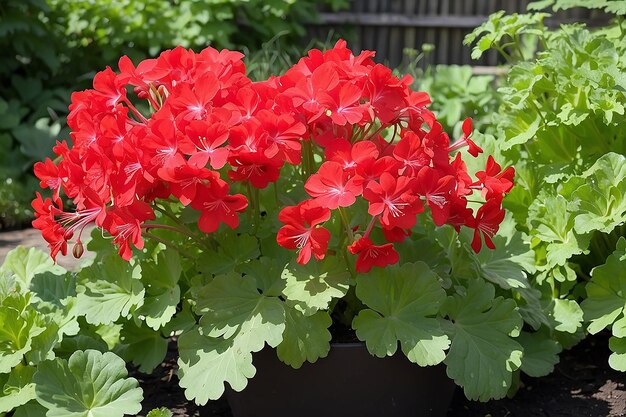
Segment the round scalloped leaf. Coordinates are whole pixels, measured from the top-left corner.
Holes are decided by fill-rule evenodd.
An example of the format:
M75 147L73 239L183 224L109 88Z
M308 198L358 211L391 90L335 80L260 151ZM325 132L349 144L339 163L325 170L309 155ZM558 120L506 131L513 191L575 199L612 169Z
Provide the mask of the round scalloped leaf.
M180 357L178 361L179 368L180 386L185 389L185 396L199 405L205 405L209 399L215 400L221 397L224 392L226 381L236 391L241 391L247 386L247 380L255 375L256 370L252 363L252 356L249 350L240 348L237 338L226 340L208 337L199 333L197 327L179 337L178 344Z
M100 262L82 270L78 275L77 296L77 308L90 324L110 324L116 321L120 316L125 317L135 308L141 306L144 301L145 290L140 280L141 276L141 270L139 266L133 266L116 255L109 255Z
M268 297L260 293L255 280L250 277L232 273L227 275L219 275L210 283L197 292L196 312L203 315L200 322L204 334L212 337L237 338L239 346L250 352L256 352L262 349L265 343L275 348L282 340L282 335L285 328L285 314L282 301L276 297Z
M469 289L460 288L465 293L450 296L442 309L452 320L451 332L452 342L445 361L448 376L464 388L465 395L470 399L485 401L504 397L512 384L512 373L521 366L522 346L510 336L518 335L523 323L513 300L500 297L494 298L495 292L493 285L476 280L470 282Z
M364 340L370 353L380 357L390 356L395 353L399 342L408 359L422 366L435 365L443 361L445 357L445 350L449 347L450 341L444 333L436 316L446 296L438 280L438 276L424 262L416 262L382 269L378 268L365 275L358 276L356 290L358 298L371 308L362 310L353 321L353 326L359 339Z
M310 262L306 265L302 265L292 262L285 267L282 273L282 278L287 282L283 293L288 303L307 315L313 314L319 310L326 310L334 298L341 298L347 293L350 282L350 275L344 263L335 256L329 256L321 262Z
M141 409L143 394L136 378L128 378L128 373L123 360L111 352L102 353L94 350L76 351L68 360L59 359L43 362L39 366L34 378L36 385L37 401L48 409L46 417L121 417L125 415L136 415Z
M171 249L166 249L158 253L156 260L144 260L141 264L141 271L142 281L146 287L146 292L143 305L135 311L135 316L144 319L147 325L156 331L165 326L173 317L176 313L176 308L180 301L181 292L178 283L182 272L181 261L177 252Z
M35 275L45 272L50 272L56 275L61 275L67 271L55 263L49 255L38 249L34 248L27 249L21 245L9 252L0 268L0 273L11 273L18 281L23 292L28 289L31 281Z
M327 328L333 323L327 311L320 311L310 316L306 316L298 310L291 308L286 308L286 326L283 335L283 341L277 346L277 354L280 360L296 369L300 368L305 361L313 363L319 358L326 357L330 349L330 345L331 335Z
M123 328L120 333L120 337L123 344L122 352L118 352L126 361L131 361L139 367L140 372L147 373L151 373L158 365L162 363L167 353L168 343L167 339L162 337L160 332L152 330L145 326L138 326L132 321L123 324Z
M558 354L562 351L561 345L556 341L551 339L548 331L544 327L542 331L532 333L522 332L517 339L524 349L524 354L521 367L521 370L528 375L534 377L541 377L549 374L554 370L554 366L559 362L559 358Z

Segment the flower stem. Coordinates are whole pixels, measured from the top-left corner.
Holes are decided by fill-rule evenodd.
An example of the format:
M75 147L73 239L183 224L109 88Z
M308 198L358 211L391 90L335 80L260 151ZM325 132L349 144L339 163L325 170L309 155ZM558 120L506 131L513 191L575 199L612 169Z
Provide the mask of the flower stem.
M202 244L206 247L211 248L206 245L202 236L192 231L182 222L173 214L168 210L155 204L154 207L155 209L167 217L180 227L175 230L190 237L194 240Z
M366 137L365 137L361 140L365 141L369 140L376 136L378 134L383 130L384 130L385 126L383 125L381 125L378 129L371 134Z
M128 99L125 99L124 101L127 105L130 110L137 116L142 123L146 124L149 122L148 121L136 108Z
M351 245L354 240L352 229L350 228L350 224L346 213L343 207L338 207L338 210L340 214L341 220L343 224L347 234L350 243Z
M254 218L253 235L257 236L256 235L258 231L260 224L261 220L260 209L260 193L259 189L255 187L253 189L254 205L253 210L254 208Z
M379 215L375 215L377 216L373 216L365 232L364 237L368 237L375 224L376 220L378 219Z

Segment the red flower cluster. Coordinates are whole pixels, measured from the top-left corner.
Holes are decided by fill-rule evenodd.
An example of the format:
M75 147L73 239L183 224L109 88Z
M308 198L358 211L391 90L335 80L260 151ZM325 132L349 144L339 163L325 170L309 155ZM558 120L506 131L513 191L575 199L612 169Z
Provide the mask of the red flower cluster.
M324 257L331 234L321 224L331 218L331 210L339 211L349 236L361 236L349 242L348 250L357 256L356 272L367 272L374 266L382 267L398 262L399 256L392 243L406 239L416 222L416 216L428 207L436 225L451 224L458 230L463 226L472 227L475 231L472 247L478 252L482 246L481 234L487 247L494 248L492 239L503 219L502 198L512 187L513 167L501 172L500 166L490 157L486 170L478 173L476 182L471 179L459 152L454 159L451 154L467 145L470 155L477 156L482 150L469 138L472 130L471 118L463 123L464 136L452 144L431 112L424 107L430 102L428 95L410 90L411 77L396 78L390 69L372 61L373 52L363 52L356 57L340 41L333 49L325 52L314 50L278 79L279 93L277 100L306 125L308 134L303 140L312 140L323 149L324 158L317 172L312 174L305 183L305 189L311 198L293 207L285 207L278 218L286 225L278 232L277 241L283 247L299 250L298 262L307 263L312 255L318 260ZM348 222L345 211L356 202L359 197L367 201L370 220L366 224L354 226ZM468 207L467 196L480 189L487 202L475 213ZM386 241L376 244L372 241L371 231L379 226Z
M471 120L463 124L464 136L453 145L427 107L429 96L410 90L411 78L397 79L387 67L372 62L372 51L353 56L342 40L330 51L313 50L282 76L254 83L246 76L241 53L208 48L198 53L178 47L135 65L126 57L120 58L118 74L109 68L97 74L91 90L73 93L69 117L72 145L62 141L54 149L58 164L49 159L34 166L42 187L52 189L51 199L38 195L33 204L37 217L33 223L48 241L52 256L67 252L67 242L76 234L80 249L80 234L86 225L93 222L111 235L123 259L130 259L132 247L143 248L143 232L155 217L155 202L172 197L200 212L198 228L205 233L215 232L222 222L234 229L240 224L238 215L248 207L247 197L231 192L232 183L239 182L261 189L278 180L284 163L299 165L309 175L304 188L311 198L281 211L278 219L285 224L276 235L280 246L298 250L298 262L307 263L311 257L324 258L331 234L322 224L330 220L334 210L339 213L350 238L348 249L357 256L358 272L399 261L392 244L406 238L416 221L416 216L428 206L437 225L469 226L475 230L474 249L480 250L482 235L488 247L493 247L492 238L505 214L500 205L504 194L512 187L513 168L503 171L491 157L486 168L472 181L458 152L455 159L449 154L466 145L473 156L482 151L470 140ZM347 220L346 210L359 198L367 200L370 220L361 232ZM479 189L487 202L474 214L467 206L466 196ZM69 212L62 209L60 191L73 201L76 210ZM387 242L373 244L371 231L380 226ZM317 171L313 151L324 157ZM133 95L141 99L137 106L130 100Z

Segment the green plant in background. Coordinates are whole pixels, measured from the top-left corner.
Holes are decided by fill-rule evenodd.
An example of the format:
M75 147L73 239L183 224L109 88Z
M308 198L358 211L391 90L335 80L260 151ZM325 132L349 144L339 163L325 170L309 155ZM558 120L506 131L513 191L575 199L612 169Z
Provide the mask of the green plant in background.
M19 226L32 218L32 210L25 196L33 192L36 183L31 173L33 163L49 155L48 146L53 145L55 137L61 133L62 122L57 115L66 112L69 95L69 89L51 80L65 70L59 58L60 51L56 36L37 16L50 11L45 2L36 0L20 1L8 0L0 5L0 47L2 51L0 64L0 229Z
M410 48L404 49L404 54L407 64L396 70L396 73L407 73L414 78L413 88L426 92L430 95L432 102L431 108L444 128L458 136L462 135L461 124L465 116L472 117L474 126L479 131L484 132L493 125L492 117L496 113L501 101L497 88L499 81L497 74L487 74L483 75L475 74L472 66L446 65L426 66L425 70L419 65L434 49L434 45L424 44L421 52Z
M504 204L513 212L516 228L525 235L533 250L534 260L526 266L533 288L520 294L528 305L540 305L544 314L525 317L526 323L547 339L554 339L567 348L582 339L586 331L594 334L608 327L612 328L610 347L614 352L609 361L612 367L626 372L625 294L626 282L622 272L626 269L624 236L626 219L626 116L624 106L626 102L626 46L622 16L626 11L622 2L547 1L530 4L534 10L553 5L555 9L589 5L618 13L612 24L592 31L579 24L563 26L555 30L549 30L541 24L545 14L511 15L496 14L466 38L467 43L477 42L473 52L477 57L490 47L503 53L512 66L499 91L502 95L502 104L495 119L500 141L488 140L516 166L518 184ZM537 45L537 52L529 55L521 45Z
M95 47L102 52L106 60L113 60L124 53L138 59L145 58L136 54L148 52L152 56L164 49L179 45L188 48L202 48L209 45L219 48L240 49L244 47L256 50L266 41L281 33L285 33L291 44L296 44L305 32L303 24L316 19L318 2L313 1L277 0L266 1L256 0L228 0L207 2L198 0L145 0L141 1L125 0L112 2L107 0L83 1L48 0L51 8L50 23L62 27L70 47L78 48ZM334 10L347 6L347 0L326 0L320 3L327 4Z
M479 131L484 131L493 124L493 117L500 103L500 98L496 90L496 75L474 75L471 66L445 65L437 65L432 69L426 71L426 76L417 82L420 89L429 93L433 102L432 108L444 126L452 131L455 126L463 120L464 115L472 117L475 128Z
M290 51L287 55L294 55L304 31L303 24L315 19L317 2L288 0L250 1L237 0L212 2L193 0L98 1L22 0L5 0L0 6L0 171L0 229L22 226L32 218L32 209L23 196L32 194L35 185L31 175L33 163L51 155L51 149L57 139L69 139L65 119L71 91L88 88L87 81L93 77L93 69L115 64L118 56L125 54L140 60L177 45L200 48L209 44L237 49L245 48L260 57L271 59L270 64L264 64L261 58L254 59L255 72L266 72L271 67L284 65L285 56L268 56L268 52L259 52L262 44L280 34L281 51ZM332 9L347 6L345 0L327 0Z

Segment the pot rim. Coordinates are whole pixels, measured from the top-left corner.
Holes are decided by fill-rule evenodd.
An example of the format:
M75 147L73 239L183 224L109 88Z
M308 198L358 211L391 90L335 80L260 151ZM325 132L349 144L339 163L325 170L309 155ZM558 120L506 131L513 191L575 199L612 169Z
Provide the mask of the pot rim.
M331 348L338 348L342 349L357 348L365 347L366 346L365 342L333 342L331 343L330 344Z

